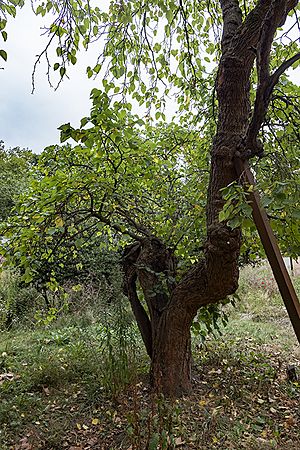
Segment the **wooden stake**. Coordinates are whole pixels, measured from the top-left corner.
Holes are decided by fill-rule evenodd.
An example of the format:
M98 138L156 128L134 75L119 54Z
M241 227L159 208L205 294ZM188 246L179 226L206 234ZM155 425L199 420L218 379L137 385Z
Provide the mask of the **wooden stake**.
M266 212L261 204L259 193L254 189L249 194L250 201L252 209L253 217L255 223L261 240L278 286L299 343L300 343L300 303L285 265L275 237L269 222ZM250 185L255 186L255 181L247 161L244 161L237 157L234 162L236 171L241 181L246 187Z

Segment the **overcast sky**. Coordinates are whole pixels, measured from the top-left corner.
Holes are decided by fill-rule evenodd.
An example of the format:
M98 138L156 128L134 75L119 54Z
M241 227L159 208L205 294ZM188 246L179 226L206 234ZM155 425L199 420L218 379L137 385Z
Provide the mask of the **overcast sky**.
M13 147L18 146L28 148L39 153L48 145L59 143L59 133L57 129L62 123L70 122L75 126L79 125L80 119L89 113L91 104L89 98L90 91L93 87L97 87L101 84L100 79L88 79L86 75L86 66L95 64L97 51L96 44L92 46L88 53L81 51L76 65L69 70L71 79L65 79L57 91L50 87L47 80L45 63L39 65L36 77L36 88L34 94L31 94L32 87L31 82L32 71L36 57L44 48L45 38L41 37L41 28L50 17L46 18L36 17L31 10L29 4L21 10L18 10L16 19L11 19L7 27L8 35L8 40L4 45L2 41L0 46L8 52L8 63L0 62L0 67L4 67L4 70L0 70L1 85L0 100L0 140L4 141L6 147ZM291 72L293 81L299 83L299 70ZM175 113L175 108L171 106L171 112ZM55 56L51 61L52 65L55 61Z
M70 79L66 79L56 92L49 86L46 75L46 64L41 64L38 68L35 93L31 94L31 78L35 57L43 48L41 34L41 27L43 23L43 19L35 17L29 6L17 11L17 17L8 23L8 41L3 45L2 40L1 45L8 53L8 63L0 62L0 67L4 67L4 70L0 70L1 87L0 98L0 140L4 141L6 147L12 147L16 146L27 147L37 152L41 152L45 146L59 142L59 135L58 126L68 121L77 126L81 118L89 113L90 107L89 95L92 88L99 84L100 80L88 80L85 71L90 56L82 52L79 63L73 68Z

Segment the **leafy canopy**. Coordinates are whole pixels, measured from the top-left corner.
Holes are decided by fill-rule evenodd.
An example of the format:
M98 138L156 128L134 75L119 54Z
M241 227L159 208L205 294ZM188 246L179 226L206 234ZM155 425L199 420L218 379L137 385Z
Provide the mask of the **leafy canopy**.
M62 140L72 137L77 143L73 148L69 145L48 147L41 156L29 190L21 196L16 215L12 217L7 229L8 247L16 249L15 253L10 255L14 263L25 267L25 280L29 281L47 271L53 283L58 269L70 255L76 260L80 249L91 244L92 239L102 236L102 244L117 247L124 245L130 240L151 236L159 237L170 247L176 248L178 256L192 259L203 239L206 196L205 190L198 190L197 186L206 184L208 175L208 141L194 132L188 132L178 125L172 124L153 127L130 113L130 106L123 103L111 103L107 95L94 88L92 92L93 106L90 117L83 118L79 130L67 124L61 127Z
M100 2L90 2L90 0L50 0L46 2L38 0L32 4L35 14L42 17L48 34L48 42L37 58L34 71L38 68L38 63L43 60L48 66L49 81L58 82L68 74L68 66L76 65L81 47L85 49L92 45L98 49L98 58L87 67L86 71L89 78L100 75L105 92L116 95L129 96L148 110L152 108L164 118L164 107L170 95L176 99L181 112L188 110L190 117L191 107L198 120L203 119L202 115L211 105L211 95L214 89L214 74L221 55L222 19L222 12L218 1L210 2L203 0L129 0L115 0ZM271 56L271 67L275 68L282 62L299 51L298 35L295 31L297 23L288 24L287 29L279 31L273 44ZM3 40L7 40L6 24L10 16L15 17L18 8L22 8L25 0L7 0L2 2L0 12L2 16L0 24ZM240 4L244 18L257 3L251 0ZM2 59L8 58L4 48L1 52ZM295 16L299 10L298 4L291 14ZM292 67L299 65L299 59ZM56 54L53 61L53 49Z

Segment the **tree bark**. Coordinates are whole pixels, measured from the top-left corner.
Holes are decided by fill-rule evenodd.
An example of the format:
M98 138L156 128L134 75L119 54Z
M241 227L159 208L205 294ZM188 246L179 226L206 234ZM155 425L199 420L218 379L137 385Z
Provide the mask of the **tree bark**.
M169 397L177 397L191 392L191 338L190 329L192 318L183 307L180 312L174 308L168 308L162 316L155 337L153 348L153 354L151 364L151 380L155 391L160 392Z

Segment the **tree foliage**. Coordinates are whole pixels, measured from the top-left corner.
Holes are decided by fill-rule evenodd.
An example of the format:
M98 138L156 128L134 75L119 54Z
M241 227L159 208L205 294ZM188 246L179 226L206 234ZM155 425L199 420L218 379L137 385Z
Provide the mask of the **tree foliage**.
M11 149L5 149L4 144L1 140L0 143L0 221L2 222L7 219L11 213L18 195L25 190L28 184L29 174L35 163L37 158L30 150L20 149L19 147Z
M98 237L98 245L115 248L126 245L134 239L139 240L145 237L157 237L174 249L182 261L194 261L204 238L206 193L205 187L208 177L208 140L200 137L197 132L190 132L175 124L153 127L130 113L126 104L110 103L108 96L95 88L92 93L93 105L90 117L82 118L80 129L74 129L69 123L61 127L62 142L70 136L78 143L73 148L69 145L50 147L43 152L31 182L30 191L21 195L17 215L12 218L8 227L9 246L20 250L11 255L14 263L25 266L25 281L47 274L46 280L54 282L56 275L70 256L75 260L83 247L91 247Z

